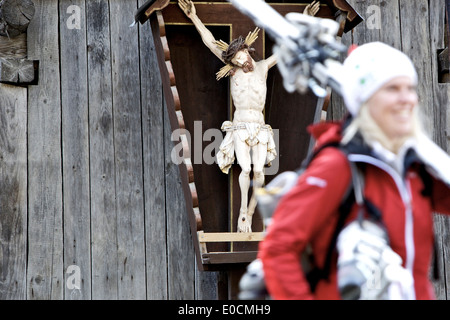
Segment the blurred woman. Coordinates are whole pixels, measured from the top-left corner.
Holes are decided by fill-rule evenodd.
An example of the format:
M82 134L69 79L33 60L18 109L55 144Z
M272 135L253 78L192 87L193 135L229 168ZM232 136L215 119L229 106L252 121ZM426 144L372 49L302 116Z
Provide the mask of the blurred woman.
M362 45L351 52L344 63L345 80L341 83L344 100L350 116L341 123L323 123L311 127L310 131L317 141L317 148L334 143L340 146L323 148L311 162L294 187L280 202L269 226L265 240L260 245L259 257L263 263L266 284L270 295L275 299L341 299L338 288L337 269L338 252L333 252L328 274L320 276L312 287L299 259L308 250L313 251L313 263L318 270L323 270L326 262L328 248L333 239L339 217L339 208L352 179L349 160L363 167L364 185L363 195L374 211L379 212L389 240L390 247L401 259L401 267L412 276L412 285L407 295L414 299L434 299L434 289L428 278L434 244L433 211L450 215L450 157L427 137L420 122L417 90L417 74L412 62L405 54L379 41ZM345 221L345 226L356 219L358 208L353 204Z

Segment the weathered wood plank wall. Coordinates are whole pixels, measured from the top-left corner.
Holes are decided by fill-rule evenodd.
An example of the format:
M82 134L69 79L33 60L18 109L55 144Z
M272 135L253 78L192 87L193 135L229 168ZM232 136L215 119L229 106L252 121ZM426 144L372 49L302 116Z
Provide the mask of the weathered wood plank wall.
M172 140L149 24L129 29L134 12L146 0L33 0L37 9L27 34L28 53L11 51L11 55L40 61L39 84L25 88L0 84L0 245L0 299L214 299L227 297L227 278L223 273L197 271L178 169L171 159ZM426 113L433 115L431 128L434 139L450 151L450 131L449 84L437 82L437 50L443 49L444 1L408 0L370 1L348 0L367 19L342 39L347 44L381 40L402 49L410 55L418 68L421 79L419 90ZM450 252L446 245L450 240L450 223L448 218L438 217L436 221L442 276L436 286L439 299L446 299L450 293L449 270ZM342 101L334 96L329 115L334 119L343 115ZM378 8L381 21L378 27L373 28L373 20Z
M91 285L90 232L90 201L89 182L90 178L89 165L89 149L88 84L86 50L86 30L78 29L68 29L64 19L59 20L60 39L65 39L60 42L61 94L61 122L63 191L63 210L64 250L64 269L71 265L77 265L83 272L79 291L69 289L67 286L63 286L64 290L64 296L69 296L72 292L88 299L92 296L89 289ZM61 0L59 4L59 13L63 12L71 5L77 5L82 12L86 12L84 1L69 1Z
M0 192L1 215L0 238L1 247L0 254L2 265L0 272L0 294L3 299L22 299L26 296L27 246L27 151L26 145L27 135L27 90L23 88L4 88L0 85L0 104L1 108L0 117L0 159L1 163L0 170L0 188L5 191Z
M429 38L430 48L431 70L431 88L432 100L429 100L433 107L432 114L433 139L446 151L450 153L450 83L439 83L437 53L444 49L450 45L445 40L445 28L446 16L445 3L449 1L441 1L430 1L429 14L429 27L430 34ZM450 299L450 249L448 245L450 242L450 218L445 216L439 215L435 217L435 225L438 248L438 261L440 268L440 277L435 286L437 295L439 299Z
M63 263L64 255L63 214L63 189L61 119L61 81L58 22L58 1L37 1L36 6L36 15L29 27L28 36L28 58L40 61L39 85L28 88L28 129L27 136L28 158L27 164L28 190L28 221L28 233L24 234L28 243L26 295L28 299L63 299L64 277Z
M366 20L355 28L351 33L345 34L341 39L346 45L359 44L374 41L381 41L400 49L411 57L417 69L419 77L418 92L423 115L426 125L431 137L446 151L450 151L450 83L439 83L438 66L438 51L449 45L444 43L445 27L445 0L430 1L424 0L370 0L347 0ZM448 246L450 242L450 218L438 215L435 219L436 238L438 245L438 259L440 267L440 279L435 283L437 298L447 300L450 296L450 283L449 279L450 267L450 252ZM344 112L344 106L341 98L333 95L331 109L329 113L330 118L337 119L341 118Z
M0 299L218 299L216 273L202 274L197 271L183 200L178 169L171 161L170 153L173 146L149 24L129 29L137 8L145 0L34 0L36 12L28 31L28 58L40 61L39 84L26 89L0 84L0 169L2 218L0 222L1 259L0 270Z
M118 299L118 278L117 267L118 263L117 250L117 234L115 190L114 149L112 96L111 63L110 29L109 24L110 19L108 2L102 1L87 1L86 6L86 21L88 74L89 84L88 88L89 112L90 175L91 217L91 245L92 299ZM101 227L105 232L95 232Z
M22 299L26 296L27 240L27 131L27 111L28 97L26 88L14 87L0 85L0 190L6 190L0 193L1 218L0 223L0 240L1 248L0 253L1 265L6 267L0 269L0 295L5 299ZM1 41L0 47L4 54L3 58L26 58L25 50L26 34L22 34L17 40L17 45L12 45L6 41Z

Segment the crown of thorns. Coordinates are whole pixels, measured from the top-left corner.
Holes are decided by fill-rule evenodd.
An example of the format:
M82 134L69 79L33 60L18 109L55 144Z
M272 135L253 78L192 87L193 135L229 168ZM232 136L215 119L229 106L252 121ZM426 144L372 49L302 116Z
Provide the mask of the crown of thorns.
M249 32L245 39L241 36L234 40L229 44L228 44L222 40L215 41L216 46L222 51L222 58L226 64L226 65L219 70L216 74L216 79L219 80L224 77L227 77L235 66L233 65L231 61L236 53L240 50L248 48L255 42L258 37L258 34L260 30L257 26L253 32ZM253 48L249 50L254 50Z

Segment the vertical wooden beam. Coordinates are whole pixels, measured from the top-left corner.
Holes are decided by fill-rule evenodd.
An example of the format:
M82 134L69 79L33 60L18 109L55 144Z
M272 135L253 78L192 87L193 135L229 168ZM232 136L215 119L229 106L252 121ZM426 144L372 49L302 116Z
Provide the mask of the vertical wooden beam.
M166 236L167 224L167 217L165 200L165 174L164 169L165 165L164 142L164 108L161 77L159 72L156 52L150 23L146 23L139 28L140 40L140 58L141 94L143 151L145 220L147 283L147 299L168 299L168 274L166 245L168 241ZM140 0L140 4L145 1Z
M64 258L65 282L70 281L75 275L67 271L70 266L75 266L80 278L79 289L71 283L65 286L65 300L91 299L91 296L90 211L89 164L88 97L87 70L86 28L84 12L85 13L85 0L61 0L59 4L60 20L60 55L61 59L62 141L64 222ZM67 10L71 4L80 8L79 15L80 23L77 28L69 27Z
M0 218L0 240L2 247L0 258L3 262L0 271L0 300L25 300L27 293L26 289L27 283L26 273L27 261L27 101L27 88L0 84L0 136L3 137L0 142L0 199L2 220ZM26 58L26 34L21 34L12 41L6 37L0 36L0 56L5 59L21 60Z
M26 139L27 125L27 89L0 84L0 137L0 191L1 216L0 223L0 241L1 245L0 256L2 263L0 269L0 300L22 300L26 298L27 231L27 168L26 157L27 143Z
M91 211L92 267L92 299L111 300L117 300L119 277L118 273L117 214L115 199L116 195L115 181L114 150L114 133L112 91L112 77L111 62L109 2L102 0L88 0L86 4L86 13L88 73L89 120L90 166Z
M129 13L134 12L137 8L137 1L123 0L110 1L110 17L114 17L111 21L112 83L115 162L117 226L118 262L119 280L119 299L146 299L146 288L144 234L143 171L142 154L142 125L140 104L141 100L138 88L140 87L139 68L138 34L135 29L129 27L130 23Z
M186 218L186 209L182 183L178 166L171 160L171 154L174 144L171 139L172 133L167 107L165 104L164 109L164 131L165 153L165 171L166 175L165 186L165 198L167 217L167 245L168 299L174 300L187 299L195 299L195 253L191 236L189 222Z
M32 20L28 33L28 55L30 59L40 60L41 66L41 80L38 86L31 86L28 90L28 204L29 211L28 220L28 242L27 299L62 299L64 282L63 269L62 177L61 140L61 114L59 40L58 0L35 0L36 8L36 17Z

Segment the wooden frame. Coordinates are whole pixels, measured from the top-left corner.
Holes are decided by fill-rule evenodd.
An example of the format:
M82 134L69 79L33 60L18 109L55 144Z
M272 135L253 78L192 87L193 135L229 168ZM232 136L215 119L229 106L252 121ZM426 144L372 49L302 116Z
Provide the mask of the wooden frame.
M163 85L164 96L167 104L172 131L180 129L180 135L174 143L183 145L183 160L179 165L184 195L191 228L191 233L196 252L197 264L201 270L220 270L229 269L231 265L247 263L255 259L257 254L257 243L263 239L264 232L262 220L255 215L253 226L254 232L243 236L235 233L231 227L226 230L217 230L224 222L211 221L210 217L216 215L216 210L224 206L212 204L206 210L200 209L204 202L202 183L199 179L202 168L196 168L192 161L188 137L189 129L192 129L192 119L185 121L191 117L191 112L199 112L196 108L188 107L192 99L183 99L183 95L187 95L185 86L179 87L175 75L180 76L176 71L177 54L172 52L168 31L173 26L192 25L178 7L176 2L171 2L154 14L150 13L149 17L154 38ZM267 100L279 101L278 104L266 104L266 114L273 128L286 127L282 129L283 139L280 146L280 151L287 161L280 162L280 171L295 169L306 155L310 140L305 128L313 121L318 98L309 93L305 96L289 95L283 89L280 75L276 69L267 79L271 83ZM234 38L238 35L247 33L254 28L253 21L240 14L230 3L222 2L204 3L196 2L197 13L205 25L240 26L235 28L230 28L229 37ZM338 11L346 8L350 12L340 13L346 17L341 24L341 32L349 28L346 23L351 16L355 23L361 17L344 1L333 1L340 4L340 9L329 5L322 8L322 17L333 18ZM232 213L239 191L231 186L237 183L238 172L232 172L229 182L230 186L228 203L229 209ZM272 4L282 14L293 11L302 12L306 4L281 4ZM256 52L264 52L271 49L271 40L255 43ZM232 225L237 217L231 213L230 218ZM228 16L217 15L216 12L226 12ZM227 115L232 115L231 102ZM219 193L220 200L223 204L224 195ZM299 101L304 101L302 108L298 108ZM147 15L150 10L142 11ZM295 128L299 122L301 128ZM139 21L146 21L140 17ZM211 75L213 80L214 71Z

